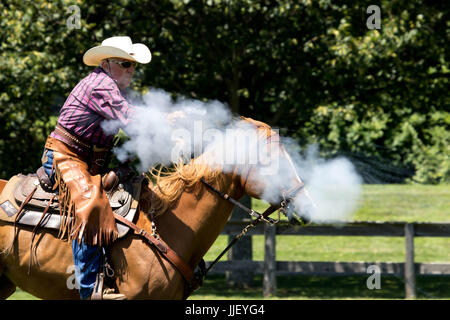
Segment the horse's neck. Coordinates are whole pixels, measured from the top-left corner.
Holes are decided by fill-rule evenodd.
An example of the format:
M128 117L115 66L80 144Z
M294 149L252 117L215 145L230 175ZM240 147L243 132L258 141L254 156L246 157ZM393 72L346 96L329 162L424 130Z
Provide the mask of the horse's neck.
M187 261L192 265L196 265L211 246L217 238L227 222L234 206L216 194L211 192L203 185L200 193L183 192L175 208L157 218L157 229L162 239L174 250ZM238 198L243 195L238 191L234 190L233 179L231 176L226 178L222 191Z

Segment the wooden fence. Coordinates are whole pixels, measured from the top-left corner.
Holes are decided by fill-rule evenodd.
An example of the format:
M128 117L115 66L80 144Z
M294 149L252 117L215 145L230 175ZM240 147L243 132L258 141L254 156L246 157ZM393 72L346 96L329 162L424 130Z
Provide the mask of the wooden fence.
M339 226L333 225L310 225L306 227L292 226L283 221L274 226L260 224L248 231L247 235L265 235L264 261L237 260L233 261L221 261L211 269L211 273L224 273L228 271L247 271L252 270L256 273L263 274L263 292L264 296L276 295L276 275L355 275L359 274L368 275L368 267L374 265L378 267L382 275L386 274L404 277L406 298L415 298L416 292L415 275L450 275L450 263L414 263L414 237L450 237L450 223L416 223L394 222L348 222ZM286 235L307 236L368 236L405 237L405 263L381 262L318 262L276 261L275 244L276 235L282 236ZM249 223L244 221L229 221L221 234L234 235L238 234Z

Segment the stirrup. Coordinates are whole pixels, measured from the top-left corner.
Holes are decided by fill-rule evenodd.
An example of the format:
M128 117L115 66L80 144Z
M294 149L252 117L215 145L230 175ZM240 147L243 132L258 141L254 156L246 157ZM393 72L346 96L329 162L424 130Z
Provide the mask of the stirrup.
M92 300L103 300L103 288L104 278L104 274L103 272L99 272L96 277L96 281L94 287L93 292L90 298Z
M127 300L126 296L124 294L118 293L114 293L114 290L112 289L106 289L103 294L103 299L101 300ZM108 291L112 291L112 293L108 293Z
M96 281L93 292L90 298L90 300L126 300L126 296L122 294L118 293L115 293L115 290L110 288L103 289L104 280L104 276L105 276L103 272L101 272L97 274Z

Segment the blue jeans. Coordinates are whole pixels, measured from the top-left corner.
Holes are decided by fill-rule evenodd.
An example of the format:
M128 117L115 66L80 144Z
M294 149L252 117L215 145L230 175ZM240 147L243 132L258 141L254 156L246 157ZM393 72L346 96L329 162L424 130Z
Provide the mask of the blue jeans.
M97 273L100 271L100 260L103 249L102 247L96 246L87 245L82 241L80 245L77 240L73 240L72 245L73 259L75 267L75 273L76 279L80 286L79 293L80 291L80 298L83 299L89 298L92 294L95 285Z
M55 182L55 174L54 169L52 172L53 160L53 150L45 149L43 153L42 160L42 164L46 173L50 179L51 183L54 184Z
M90 297L94 288L97 274L100 270L100 260L103 249L102 247L86 245L83 241L80 246L77 240L73 240L72 245L73 259L75 267L75 273L76 279L80 286L79 290L81 299L85 299ZM53 151L51 150L45 149L42 158L42 163L44 168L52 183L55 184L55 174L54 169L52 172L53 162Z

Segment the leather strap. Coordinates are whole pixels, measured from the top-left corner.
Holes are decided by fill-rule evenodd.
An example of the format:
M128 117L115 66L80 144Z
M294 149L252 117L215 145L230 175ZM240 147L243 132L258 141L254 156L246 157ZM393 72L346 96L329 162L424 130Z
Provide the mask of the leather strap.
M37 185L35 185L33 189L22 203L17 212L16 215L14 222L14 242L18 234L18 229L17 224L21 218L22 217L22 213L24 208L29 202L32 198L37 189Z
M82 154L73 147L68 145L68 144L58 139L48 136L45 144L45 148L48 149L62 153L74 158L78 158L83 161L87 163L88 159L88 154L86 153Z
M82 149L89 150L91 149L91 144L83 139L77 136L70 132L59 124L57 124L55 128L55 131L59 134L63 136L68 139L78 147Z
M238 201L234 199L229 195L217 189L202 178L201 181L203 184L211 190L218 194L221 198L230 202L234 205L239 207L241 209L246 212L250 215L256 218L256 221L260 222L261 220L269 222L272 224L278 222L272 219L268 216L273 213L275 211L281 206L279 205L271 205L268 209L267 207L266 211L261 214L256 211L252 209L248 208Z
M32 237L30 243L30 257L29 262L28 275L32 274L31 273L31 269L33 262L33 246L35 237L37 233L37 231L45 217L50 207L57 195L56 194L52 196L48 202L48 204L45 208L40 219L33 229L32 233ZM36 243L36 249L37 247L38 243L37 245Z
M143 236L146 239L170 262L172 263L175 268L179 271L188 284L194 286L194 273L193 268L186 263L181 257L166 244L162 242L162 241L147 233L145 230L138 227L133 223L127 220L121 216L114 213L114 218L121 223L122 223L134 230L135 234Z
M22 215L21 215L24 208L29 202L32 198L37 189L37 185L35 185L32 190L23 202L19 208L15 218L14 224L15 228L18 221L19 221Z

